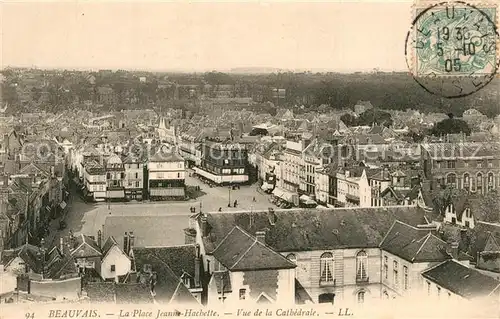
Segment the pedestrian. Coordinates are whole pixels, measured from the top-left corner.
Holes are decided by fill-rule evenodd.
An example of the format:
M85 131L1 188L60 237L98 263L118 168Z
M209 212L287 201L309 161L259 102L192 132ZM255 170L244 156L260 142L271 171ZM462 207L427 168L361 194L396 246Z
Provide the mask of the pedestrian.
M238 204L236 199L234 202L234 207L237 207L237 203Z
M222 210L222 208L220 206L218 210L220 213Z
M254 195L253 200L253 202L256 202L256 199Z

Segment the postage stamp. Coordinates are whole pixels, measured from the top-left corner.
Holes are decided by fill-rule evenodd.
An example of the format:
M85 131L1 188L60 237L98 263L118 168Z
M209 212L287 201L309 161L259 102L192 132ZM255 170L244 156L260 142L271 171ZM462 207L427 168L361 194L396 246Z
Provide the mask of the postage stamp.
M408 66L415 80L429 92L450 98L466 96L479 90L488 84L498 72L500 59L499 55L498 8L496 4L475 4L458 1L454 2L442 2L418 1L414 7L414 18L410 29L407 35L405 52Z

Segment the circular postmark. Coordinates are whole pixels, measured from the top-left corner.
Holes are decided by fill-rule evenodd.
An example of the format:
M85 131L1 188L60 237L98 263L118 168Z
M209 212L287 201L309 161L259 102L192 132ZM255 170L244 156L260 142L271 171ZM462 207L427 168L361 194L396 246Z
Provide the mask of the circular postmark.
M497 18L497 9L495 5L478 7L464 2L443 2L423 8L416 8L415 17L406 38L405 55L407 64L412 75L416 82L428 92L447 98L455 98L467 96L486 86L498 72L500 63L497 44L500 38L496 24Z

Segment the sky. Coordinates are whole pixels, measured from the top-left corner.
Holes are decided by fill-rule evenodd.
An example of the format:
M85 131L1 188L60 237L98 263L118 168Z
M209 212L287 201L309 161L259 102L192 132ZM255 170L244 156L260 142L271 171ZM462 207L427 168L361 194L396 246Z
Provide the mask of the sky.
M406 70L404 51L406 34L411 24L411 2L341 2L287 3L281 2L259 3L255 2L237 3L203 3L116 1L4 2L0 3L1 43L0 67L20 67L94 69L178 70L187 71L226 70L233 68L268 67L294 70L303 69L345 72L358 71L370 71L376 68L386 71L399 71Z

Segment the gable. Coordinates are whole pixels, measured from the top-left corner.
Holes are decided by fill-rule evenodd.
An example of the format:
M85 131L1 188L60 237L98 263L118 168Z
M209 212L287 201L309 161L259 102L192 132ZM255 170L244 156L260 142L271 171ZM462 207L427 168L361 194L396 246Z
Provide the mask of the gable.
M126 260L131 259L116 245L110 248L110 249L104 258L103 257L102 263L113 263L120 259L122 260Z
M484 248L484 251L500 251L500 246L496 241L492 234L489 234L489 235L488 239Z
M71 254L75 257L77 258L92 257L101 256L101 253L99 252L91 246L86 243L83 243L77 247Z

